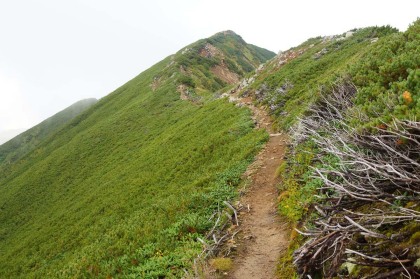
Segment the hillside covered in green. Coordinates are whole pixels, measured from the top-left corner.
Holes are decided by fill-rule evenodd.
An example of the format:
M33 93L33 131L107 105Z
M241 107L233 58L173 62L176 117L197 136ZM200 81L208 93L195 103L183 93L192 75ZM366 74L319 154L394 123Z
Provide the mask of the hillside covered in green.
M77 102L45 120L8 141L0 146L0 164L9 164L19 159L33 150L42 142L46 140L66 124L72 119L97 102L97 99L86 99Z
M266 132L255 130L248 110L214 97L214 92L230 83L226 75L238 78L253 70L262 62L275 55L271 52L245 43L238 35L228 31L198 42L158 63L108 95L36 145L34 149L12 164L0 166L0 278L84 278L89 277L178 278L191 268L194 258L201 252L202 244L196 239L213 226L210 216L223 202L236 196L235 187L239 182L239 178L267 138Z
M286 157L278 169L279 182L278 212L293 228L288 249L282 254L278 264L278 278L402 278L403 274L415 279L420 273L420 22L418 18L404 33L390 26L354 29L340 35L312 38L298 46L278 54L249 44L232 31L225 31L187 46L148 69L70 120L40 133L35 129L17 142L0 146L0 215L0 278L179 278L193 276L195 259L212 240L208 233L224 223L214 216L227 205L223 202L236 199L242 175L269 137L265 131L256 129L249 109L220 98L229 92L252 98L253 102L271 114L274 129L290 135Z
M289 131L292 139L285 162L278 169L280 180L279 213L288 219L295 230L292 234L288 252L283 255L279 263L279 278L387 278L402 278L403 274L415 278L419 277L420 167L420 21L416 20L404 34L389 26L355 29L341 35L312 38L299 46L279 54L267 63L261 71L247 77L248 84L240 90L243 96L252 96L270 112L278 129Z

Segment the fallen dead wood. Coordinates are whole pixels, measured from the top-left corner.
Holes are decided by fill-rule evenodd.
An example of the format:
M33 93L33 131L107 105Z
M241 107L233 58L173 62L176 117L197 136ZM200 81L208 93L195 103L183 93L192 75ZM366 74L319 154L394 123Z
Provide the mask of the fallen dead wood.
M239 226L238 216L238 212L242 210L249 210L249 205L246 207L239 203L235 207L228 202L224 201L225 208L218 207L217 211L213 213L210 219L216 219L212 228L205 236L205 238L197 237L197 241L203 244L203 250L194 261L194 268L195 276L188 275L189 277L200 278L199 275L198 266L210 257L219 256L219 255L226 256L230 255L236 247L233 245L225 245L229 241L233 242L234 237L242 230L238 227L234 231L227 228L231 226ZM224 215L228 218L223 218Z
M411 247L393 252L390 248L399 246L398 239L382 232L400 228L411 222L420 223L420 213L417 209L420 204L420 122L409 120L394 120L370 131L359 131L349 126L346 120L348 108L352 107L352 97L356 92L356 88L350 83L343 83L335 88L330 96L321 98L320 102L311 108L312 116L301 120L295 130L294 137L295 144L309 139L316 143L320 151L317 158L325 167L314 168L313 179L321 180L323 185L319 190L318 197L323 201L314 206L320 217L313 221L311 229L300 231L308 240L294 253L294 262L302 278L320 272L327 278L336 277L344 262L349 262L382 268L388 277L403 273L410 277L419 270L414 269L415 256L419 247ZM334 156L338 162L333 168L324 159L326 154ZM353 110L352 113L364 117L363 113ZM378 276L374 278L390 278ZM408 203L414 206L407 207Z

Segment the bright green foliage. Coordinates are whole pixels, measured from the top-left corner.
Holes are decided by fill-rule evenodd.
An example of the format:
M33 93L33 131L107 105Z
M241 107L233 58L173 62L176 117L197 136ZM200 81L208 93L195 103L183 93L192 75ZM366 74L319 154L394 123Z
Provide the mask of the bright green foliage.
M389 120L393 117L398 117L404 119L414 118L420 111L418 99L419 90L419 71L420 61L419 54L420 37L419 33L420 21L418 20L404 33L393 33L394 29L387 27L379 27L362 29L356 32L353 39L347 42L354 51L358 51L353 56L359 57L354 65L350 68L343 69L342 74L353 80L359 90L355 100L355 109L362 110L372 119L366 123L359 123L360 119L354 118L348 119L356 125L364 127L372 126L372 123L377 124L376 118ZM298 221L303 218L302 211L314 200L310 196L316 189L319 182L309 177L312 172L309 166L316 166L317 161L312 159L317 152L313 143L305 142L294 149L283 167L282 176L282 189L287 189L288 193L282 201L280 211L294 221ZM297 63L304 64L315 63L305 54L285 65L274 74L265 79L267 82L277 76L284 76L284 79L297 80L286 68L289 64L299 67ZM371 43L365 38L387 35L376 43ZM327 76L331 79L336 76L329 73L329 65L319 76ZM409 103L403 97L404 91L409 91L412 99ZM321 38L315 38L301 45L305 48L309 43L314 44ZM306 86L306 82L300 81L293 88ZM305 92L302 88L303 95L308 94L315 85L311 85ZM341 51L347 52L344 48L336 51L336 57L342 56ZM330 158L328 168L334 167L334 158ZM287 102L294 102L300 97L290 98ZM364 44L366 49L361 49L357 44ZM292 207L294 209L289 211L286 206ZM327 82L323 87L330 87ZM396 112L405 112L400 115ZM310 105L314 101L308 101ZM317 83L322 81L318 78ZM307 109L303 106L302 111Z
M340 42L340 48L336 49L334 61L330 60L327 64L317 70L311 70L310 65L315 66L318 62L313 61L308 52L284 65L273 74L268 75L254 87L259 88L262 83L268 84L268 88L276 88L284 84L285 79L291 81L294 86L287 94L276 99L281 104L280 109L284 109L289 113L287 117L279 120L281 127L288 127L295 121L294 117L289 119L289 115L303 115L310 104L316 103L318 88L322 86L324 92L329 92L332 83L339 83L342 78L335 73L339 73L355 83L358 91L354 99L355 105L347 113L347 123L361 131L372 131L375 126L384 130L387 124L395 118L402 119L419 120L420 114L420 103L419 98L420 90L420 20L416 20L405 33L395 33L393 29L388 27L382 27L368 28L357 31L351 39L332 43L328 49ZM313 167L333 170L337 168L337 158L331 155L321 154L313 140L309 140L298 143L289 153L280 170L282 181L280 188L284 191L280 198L279 211L303 231L303 226L310 227L312 221L317 214L313 207L314 203L322 203L322 192L318 189L323 186L319 180L312 177ZM279 269L280 277L293 276L292 253L299 245L303 244L302 238L296 237L291 243L288 251L280 261ZM303 70L307 70L311 74L317 74L307 79L299 79L298 75L304 74ZM319 38L315 38L302 45L304 48L311 44L316 44L312 49L316 49ZM366 266L361 274L365 275L376 271ZM377 42L371 44L370 39L376 37L381 37ZM408 222L406 226L401 231L416 224ZM399 233L391 230L383 233L392 234ZM327 59L327 53L317 60ZM361 208L362 212L369 211L369 208ZM322 43L318 42L319 46L317 50L321 48ZM323 162L322 167L320 161L321 157ZM294 107L287 104L294 104Z
M91 277L158 278L179 278L185 274L183 269L190 269L194 258L203 248L196 238L212 226L208 217L225 201L235 197L235 186L256 152L267 139L267 133L255 129L248 110L222 100L208 100L199 104L181 99L177 91L178 79L182 75L173 57L168 57L102 99L91 108L75 118L66 126L38 145L36 149L13 164L0 168L0 278L87 278ZM199 65L190 64L189 70L194 71ZM190 86L203 85L182 80ZM223 40L217 45L223 52ZM181 59L183 54L179 53L174 58ZM201 90L212 90L202 86Z
M228 258L215 258L210 261L211 266L215 269L215 270L224 272L232 269L233 265L232 259Z
M321 163L316 158L316 154L319 152L315 143L311 141L305 141L294 148L288 156L289 160L284 161L281 166L280 176L281 178L280 191L283 191L280 197L280 203L279 210L281 214L288 218L291 222L295 223L311 217L307 214L311 212L310 207L315 202L319 201L321 197L317 196L319 188L322 187L322 180L313 178L313 167L320 167ZM323 157L325 168L334 169L337 165L337 158L329 155Z
M296 122L297 117L301 117L312 103L317 100L320 95L320 88L327 86L327 87L339 77L345 74L349 66L357 62L361 55L369 50L372 38L381 37L391 33L396 32L396 30L390 27L372 27L357 30L351 37L337 39L338 35L332 40L319 37L311 39L299 46L291 49L283 53L283 57L273 60L266 65L265 70L257 76L256 81L252 86L252 89L261 92L262 97L257 97L261 103L269 106L274 117L278 122L279 128L288 129ZM286 86L288 87L286 91L280 89ZM281 61L285 61L284 65Z
M0 146L0 164L5 163L10 163L15 161L27 154L37 147L41 142L45 140L75 117L98 101L95 99L87 99L79 101L28 130L15 137L9 141Z
M197 86L214 92L226 86L226 82L222 80L212 72L212 68L218 65L224 67L231 72L241 76L252 71L262 63L276 55L273 52L248 44L238 35L231 31L223 31L209 38L201 40L193 44L186 47L175 55L174 60L177 66L182 67L184 71L182 76L178 79L178 83L184 83L186 75L190 80L186 84L192 87ZM213 46L218 49L215 52Z
M293 157L294 161L284 161L281 167L280 176L282 182L280 186L280 191L283 191L280 197L281 207L279 207L280 213L285 216L291 221L296 222L300 220L308 210L309 205L315 200L314 194L319 183L318 183L310 178L312 171L308 168L312 163L314 159L313 149L315 144L311 143L307 143L307 144L299 146L294 150L295 154Z
M411 25L405 33L398 33L387 37L371 47L369 51L362 57L360 62L353 66L350 72L355 84L361 89L355 100L357 107L362 109L369 117L370 121L366 123L359 123L354 119L355 125L361 124L365 127L387 123L393 118L406 119L420 119L420 19Z

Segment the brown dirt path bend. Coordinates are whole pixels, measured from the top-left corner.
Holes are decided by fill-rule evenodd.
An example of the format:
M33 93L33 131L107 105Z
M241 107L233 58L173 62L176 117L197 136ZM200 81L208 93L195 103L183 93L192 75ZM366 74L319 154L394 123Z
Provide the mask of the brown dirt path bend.
M245 174L252 180L251 185L241 199L241 203L250 209L249 212L245 212L241 214L239 219L241 232L236 240L239 244L237 250L237 254L234 260L234 269L228 273L227 278L238 279L256 279L261 278L268 279L275 278L277 262L281 252L287 249L290 230L287 225L280 217L277 213L277 201L278 191L276 185L280 182L275 174L284 156L287 140L287 136L280 133L274 133L271 129L271 121L266 111L253 105L251 98L239 98L232 96L235 102L248 106L252 110L254 119L257 123L257 127L264 128L270 133L270 138L263 150L257 156L256 160L250 167Z

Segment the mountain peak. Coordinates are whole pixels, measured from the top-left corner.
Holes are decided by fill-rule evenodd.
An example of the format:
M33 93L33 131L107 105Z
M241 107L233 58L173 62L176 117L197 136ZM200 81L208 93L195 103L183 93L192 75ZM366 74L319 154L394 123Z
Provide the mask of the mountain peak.
M221 31L217 33L216 32L216 36L217 34L230 35L238 35L238 34L231 30L223 30L225 31Z
M242 38L242 37L233 31L231 30L226 30L218 32L217 33L207 39L219 39L223 38L227 39L230 38L234 38L242 44L247 44Z
M237 82L247 74L258 68L260 64L265 62L275 56L273 52L247 43L238 35L234 31L226 30L217 33L210 37L198 41L184 48L177 53L168 64L169 66L161 73L157 76L155 82L151 85L154 90L158 89L165 81L169 81L175 71L176 73L178 89L183 99L200 99L199 92L215 92L223 88L229 84L233 84Z

